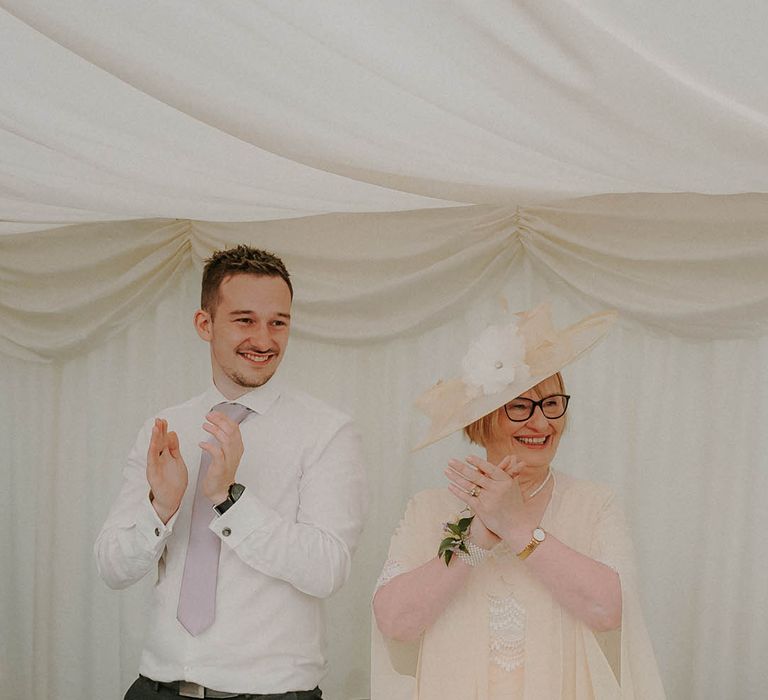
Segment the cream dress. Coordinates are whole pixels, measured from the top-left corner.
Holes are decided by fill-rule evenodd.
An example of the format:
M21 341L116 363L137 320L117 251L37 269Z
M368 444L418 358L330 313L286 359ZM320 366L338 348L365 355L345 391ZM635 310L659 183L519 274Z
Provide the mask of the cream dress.
M622 589L622 624L620 630L599 636L562 608L503 543L471 572L467 585L458 593L440 617L416 642L409 644L383 640L375 626L372 653L372 700L521 700L659 700L665 697L637 597L631 547L621 510L609 488L557 473L555 488L541 524L547 532L574 549L612 567L619 573ZM389 556L378 585L433 559L442 536L443 523L454 519L465 505L445 489L422 491L412 499L390 545ZM395 697L398 673L414 676L406 695Z

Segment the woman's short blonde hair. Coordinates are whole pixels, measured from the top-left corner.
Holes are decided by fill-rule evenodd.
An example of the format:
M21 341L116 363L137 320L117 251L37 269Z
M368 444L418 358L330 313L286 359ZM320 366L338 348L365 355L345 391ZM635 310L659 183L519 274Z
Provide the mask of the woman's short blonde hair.
M471 423L464 428L464 433L471 442L485 448L493 436L504 409L503 405L496 410ZM564 381L561 373L557 372L539 383L530 389L538 399L557 393L566 394Z

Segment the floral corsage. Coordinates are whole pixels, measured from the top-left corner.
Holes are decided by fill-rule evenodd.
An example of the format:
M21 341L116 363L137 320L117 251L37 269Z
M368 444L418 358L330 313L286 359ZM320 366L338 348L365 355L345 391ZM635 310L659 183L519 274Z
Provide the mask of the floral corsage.
M444 558L447 567L455 553L461 552L468 555L467 540L470 530L471 524L475 516L458 517L454 522L445 522L443 533L447 535L441 542L438 551L438 558Z

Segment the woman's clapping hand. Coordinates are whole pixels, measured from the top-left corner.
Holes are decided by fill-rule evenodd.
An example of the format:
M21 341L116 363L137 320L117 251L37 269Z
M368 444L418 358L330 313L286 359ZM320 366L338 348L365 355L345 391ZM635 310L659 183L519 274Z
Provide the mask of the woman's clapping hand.
M472 525L472 540L482 547L489 548L495 544L492 538L509 539L512 533L522 531L529 532L537 526L536 515L531 507L526 507L519 487L518 477L524 465L513 456L508 456L496 465L475 455L471 455L464 461L451 459L445 473L449 480L449 489L473 511L477 517Z

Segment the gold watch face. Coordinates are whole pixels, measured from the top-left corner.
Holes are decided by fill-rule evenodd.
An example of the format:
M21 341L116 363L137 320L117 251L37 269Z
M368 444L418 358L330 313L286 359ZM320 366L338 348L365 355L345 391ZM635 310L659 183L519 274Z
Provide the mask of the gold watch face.
M545 531L541 528L535 528L532 534L534 539L539 543L543 542L546 537Z

